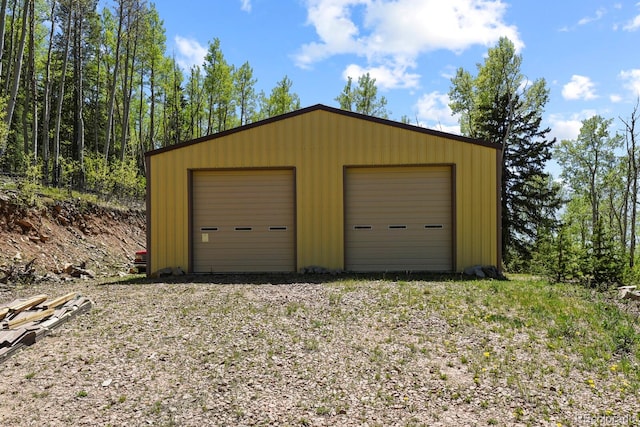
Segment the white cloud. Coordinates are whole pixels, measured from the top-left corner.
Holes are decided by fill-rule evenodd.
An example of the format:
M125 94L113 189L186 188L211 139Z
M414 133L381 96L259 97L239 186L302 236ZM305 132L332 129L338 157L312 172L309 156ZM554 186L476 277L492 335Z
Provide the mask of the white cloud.
M617 94L612 94L609 96L610 102L614 103L618 103L622 101L622 96L621 96Z
M349 54L365 57L370 67L382 66L399 74L398 70L403 70L407 77L414 76L405 70L415 68L416 58L423 53L442 49L461 52L475 45L491 47L503 36L508 37L520 51L524 46L516 26L506 24L504 20L507 4L499 0L451 0L444 2L439 0L306 0L308 12L307 23L315 28L319 40L302 45L295 57L297 65L304 68L334 55ZM410 86L411 82L395 86Z
M625 87L632 92L633 97L637 97L640 96L640 69L632 69L630 70L624 70L620 72L620 78L625 81Z
M600 8L595 12L595 16L584 17L578 21L578 25L585 25L592 22L600 20L605 14L606 10L602 8Z
M176 57L176 61L183 70L187 71L192 67L196 65L201 66L207 53L207 48L201 45L197 40L185 38L177 35L174 40L177 48Z
M350 64L342 74L345 80L350 76L355 83L360 76L369 73L371 78L375 79L376 87L384 90L388 89L403 88L414 88L418 87L419 75L414 73L409 73L406 67L399 66L395 68L391 68L383 66L364 68L355 64Z
M549 115L548 120L550 124L551 132L551 138L555 137L558 141L565 140L575 140L578 136L582 125L582 121L595 115L597 111L591 110L584 110L581 112L567 116L560 114L553 114Z
M252 5L251 4L251 0L241 0L241 10L248 12L251 12Z
M639 29L640 27L640 15L637 15L634 19L630 21L625 25L623 26L623 30L628 31L635 31Z
M569 100L591 100L597 98L594 89L594 84L589 77L578 75L573 75L570 82L563 86L562 93L563 98Z
M420 122L424 121L427 127L451 133L460 134L459 119L459 115L453 115L449 105L450 99L448 95L437 91L424 94L418 101L415 106L417 110L417 118Z

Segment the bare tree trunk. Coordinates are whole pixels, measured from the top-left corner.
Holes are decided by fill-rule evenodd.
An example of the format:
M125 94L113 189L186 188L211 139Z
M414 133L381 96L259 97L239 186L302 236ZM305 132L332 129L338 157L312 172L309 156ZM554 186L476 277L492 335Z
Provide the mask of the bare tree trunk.
M209 93L208 96L209 101L208 103L209 107L208 111L207 128L206 134L209 135L213 133L213 119L214 105L213 94Z
M6 23L6 18L7 0L2 0L0 7L0 78L2 75L2 66L4 50L5 27Z
M84 14L81 5L77 5L77 9L74 13L75 17L74 36L74 45L75 57L74 61L75 87L75 101L76 107L75 116L75 135L77 150L77 157L79 164L79 182L77 183L80 189L84 189L84 184L85 180L84 173L84 156L85 138L83 108L84 103L83 86L83 70L82 47L82 33Z
M640 162L640 154L636 139L636 123L638 115L638 109L640 105L640 98L639 98L632 113L629 122L622 120L625 125L627 134L627 150L629 161L629 166L630 172L628 181L630 186L629 192L631 199L629 204L631 208L630 229L629 260L629 267L633 268L635 264L636 241L637 237L636 233L637 223L638 199Z
M144 171L144 163L145 165L144 156L145 151L144 144L145 139L143 135L144 130L143 125L143 118L144 88L144 72L142 71L144 67L141 67L140 78L140 97L138 117L139 128L138 135L138 142L140 158L139 169Z
M13 61L14 52L15 36L15 29L17 4L17 0L13 0L12 8L13 12L13 19L11 20L11 24L9 32L9 45L7 50L8 56L6 62L9 66L4 76L2 76L4 79L4 86L2 94L8 93L10 85L12 69L10 65Z
M109 152L111 139L112 127L114 112L115 100L117 81L117 77L119 69L120 55L120 47L122 36L122 31L124 12L124 0L119 0L119 17L115 53L115 62L112 74L112 79L109 94L108 114L105 140L104 153L105 161L108 161Z
M100 71L101 59L102 35L101 33L98 47L96 50L96 66L97 70L96 75L96 85L94 93L94 148L96 155L100 150L98 142L99 141L100 115L100 98L101 86Z
M19 50L16 58L13 75L13 80L7 107L7 113L5 118L5 122L9 128L12 122L14 112L17 99L17 94L19 86L23 58L27 32L27 22L29 14L29 5L31 0L25 0L23 7L24 7L22 19L22 28L19 46L18 45Z
M149 80L150 88L150 119L149 132L148 141L149 139L148 147L149 151L154 149L155 126L155 65L155 59L152 55L152 60L150 70L150 82ZM146 168L146 162L144 162L145 168ZM145 173L146 176L146 169Z
M33 160L34 164L37 164L38 158L38 107L37 84L35 62L35 34L36 30L35 19L35 1L32 1L30 7L30 27L29 58L30 79L32 99L31 103L32 113L32 138Z
M175 119L175 128L176 132L174 144L178 144L181 139L181 126L182 124L180 120L180 104L179 87L177 75L181 72L178 68L177 64L174 60L173 77L174 85L173 83L174 95L174 112L173 112Z
M123 118L121 134L121 147L120 160L125 161L126 151L129 135L129 120L131 111L131 100L132 96L136 57L139 34L139 23L141 18L141 14L139 2L135 2L128 11L127 39L126 39L124 68L123 95Z
M68 15L65 33L65 46L63 56L63 61L60 85L58 96L56 120L54 139L53 174L53 183L55 187L59 186L61 177L59 165L60 145L60 130L62 118L62 109L64 97L65 78L68 60L70 40L71 38L71 11L68 11Z
M129 11L129 19L127 45L127 52L129 69L125 95L126 100L123 126L127 130L122 132L122 150L120 154L121 161L124 161L126 155L127 141L129 138L129 118L131 115L131 100L133 97L133 88L135 73L136 58L138 57L138 46L140 43L140 23L143 18L143 10L139 0L135 0ZM130 37L133 33L133 38Z
M43 99L43 138L42 142L43 160L43 176L46 184L49 184L49 168L50 132L49 128L50 124L50 112L51 102L50 98L51 88L51 62L53 43L53 37L55 26L55 0L52 0L51 9L51 23L52 23L49 34L49 41L45 71L45 79Z
M30 137L29 122L28 117L30 106L29 107L30 99L29 89L30 85L30 79L27 74L22 81L22 90L24 94L22 99L23 107L21 113L21 119L23 139L23 151L24 155L28 155L30 147ZM28 68L25 72L29 72Z
M125 53L123 65L122 97L123 109L123 115L121 133L120 137L121 141L120 160L124 161L126 150L129 127L130 99L130 93L128 89L129 84L129 80L131 77L130 72L129 63L133 61L131 57L130 45L131 41L131 36L130 32L131 28L131 9L128 12L128 19L127 34L125 42Z

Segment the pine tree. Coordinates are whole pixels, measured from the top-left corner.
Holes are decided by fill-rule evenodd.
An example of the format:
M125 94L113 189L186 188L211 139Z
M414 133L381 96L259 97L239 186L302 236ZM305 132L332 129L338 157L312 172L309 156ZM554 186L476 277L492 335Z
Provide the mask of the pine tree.
M530 260L533 245L541 225L551 226L560 203L558 186L552 184L548 173L543 170L550 158L555 140L546 139L551 129L541 127L543 109L548 101L549 92L543 78L530 83L520 70L522 57L516 53L513 43L508 38L501 38L496 47L490 49L483 64L478 64L478 73L475 77L460 67L452 81L452 86L449 94L452 101L450 106L454 114L459 112L462 132L468 136L503 145L501 170L502 248L505 263L509 265L516 260Z

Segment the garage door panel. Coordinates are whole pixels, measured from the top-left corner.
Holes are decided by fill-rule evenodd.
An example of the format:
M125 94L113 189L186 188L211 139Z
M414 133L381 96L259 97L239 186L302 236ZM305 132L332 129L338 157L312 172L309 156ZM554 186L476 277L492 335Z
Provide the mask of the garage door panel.
M347 168L345 187L346 212L345 225L345 268L352 271L411 270L451 271L453 267L452 242L452 175L450 166L440 167Z
M293 170L235 170L231 171L196 171L193 176L193 263L195 272L286 272L295 271L294 188L294 179Z

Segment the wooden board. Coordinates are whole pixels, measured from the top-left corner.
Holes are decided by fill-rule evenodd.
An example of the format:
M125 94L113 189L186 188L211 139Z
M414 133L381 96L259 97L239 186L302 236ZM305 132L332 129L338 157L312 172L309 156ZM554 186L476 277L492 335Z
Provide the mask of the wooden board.
M41 294L36 296L35 296L24 301L18 302L8 307L10 312L14 313L18 313L32 307L37 305L43 302L48 298L46 294Z
M8 328L14 328L23 324L34 321L43 319L52 315L56 311L53 308L42 311L35 312L24 317L19 319L13 320L8 321Z
M71 292L67 294L52 300L48 300L41 304L42 307L46 309L53 308L55 308L79 296L80 295L76 292Z

